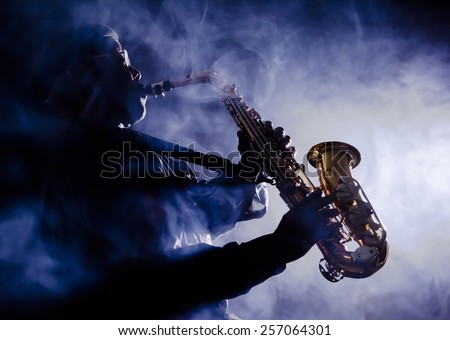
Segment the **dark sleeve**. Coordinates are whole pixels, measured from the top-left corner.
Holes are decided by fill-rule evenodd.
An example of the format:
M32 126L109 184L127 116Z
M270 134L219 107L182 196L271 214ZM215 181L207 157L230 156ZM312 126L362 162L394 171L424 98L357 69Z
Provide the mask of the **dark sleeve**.
M193 249L180 249L180 253L176 255L169 265L169 269L192 283L189 296L179 298L191 303L204 302L235 297L248 292L253 287L263 282L271 276L281 273L285 268L285 264L276 253L271 233L245 243L239 244L235 242L229 243L223 247L215 247L203 244L195 246L196 250L191 254L183 254Z
M115 269L103 284L98 286L96 293L91 288L88 294L77 296L70 310L75 313L86 301L90 308L85 308L82 315L87 318L92 317L96 318L100 315L107 318L142 318L143 314L146 318L159 319L173 319L189 311L192 307L238 296L246 293L253 287L284 270L286 265L278 257L272 241L272 235L268 234L246 243L238 244L233 242L221 247L215 247L203 244L177 249L169 256L156 261L140 259L123 264Z

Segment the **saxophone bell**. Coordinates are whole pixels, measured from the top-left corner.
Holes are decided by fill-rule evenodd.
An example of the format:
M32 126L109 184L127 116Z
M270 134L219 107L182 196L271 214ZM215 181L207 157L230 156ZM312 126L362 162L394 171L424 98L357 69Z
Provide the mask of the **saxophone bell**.
M333 204L342 217L341 222L342 227L335 239L319 241L318 245L324 255L319 264L319 268L324 277L333 282L338 281L344 277L363 278L370 276L377 271L385 264L388 253L388 245L386 239L386 230L384 226L357 180L352 177L351 170L359 164L361 159L359 151L347 143L333 141L317 144L311 148L307 156L309 163L317 169L322 190L327 194L336 194L336 200ZM351 241L356 242L357 248L353 251L348 250L345 244Z

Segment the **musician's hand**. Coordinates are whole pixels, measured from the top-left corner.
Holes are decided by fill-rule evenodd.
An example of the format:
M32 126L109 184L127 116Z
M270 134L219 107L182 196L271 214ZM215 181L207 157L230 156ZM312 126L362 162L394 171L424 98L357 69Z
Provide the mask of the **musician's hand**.
M264 159L265 155L262 154L246 134L241 131L238 131L238 137L239 141L238 145L238 149L241 155L241 159L239 164L240 168L239 178L240 177L256 183L265 182L272 183L271 177L275 175L270 171L274 169L268 169L264 164ZM264 121L265 126L264 133L267 140L272 143L275 149L281 151L281 157L295 157L296 151L295 147L290 146L291 138L285 135L284 129L281 127L273 128L271 121Z
M282 151L282 157L295 157L296 153L296 148L290 145L291 143L291 137L285 134L284 128L280 127L273 128L272 122L268 121L265 121L265 134L270 141L274 143L276 149Z
M327 206L336 199L334 195L322 197L320 190L317 190L296 205L288 212L283 217L279 225L273 234L277 243L281 258L287 263L295 260L305 255L316 242L332 237L340 225L338 222L330 222L330 218L338 215L337 209L331 209Z
M239 130L237 134L238 138L238 151L240 152L241 158L239 164L238 163L239 169L239 177L249 181L258 183L263 181L262 170L262 166L260 156L258 152L253 149L252 143L247 135L240 130Z

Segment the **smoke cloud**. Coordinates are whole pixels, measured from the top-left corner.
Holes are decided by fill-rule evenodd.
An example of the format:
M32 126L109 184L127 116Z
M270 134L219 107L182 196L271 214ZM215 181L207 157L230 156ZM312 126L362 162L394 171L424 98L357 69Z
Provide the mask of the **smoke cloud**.
M353 171L388 230L390 252L387 265L373 276L364 280L345 279L336 285L322 278L317 266L322 254L315 247L303 258L289 265L285 272L254 288L247 294L230 301L230 309L244 319L448 319L450 315L450 274L446 269L450 259L450 232L447 225L450 217L446 204L450 199L448 179L450 163L447 156L450 139L449 49L434 31L427 31L425 23L419 27L405 19L402 10L390 3L345 1L306 1L121 1L101 0L96 2L68 2L62 6L66 17L73 23L87 22L107 24L116 30L134 65L142 71L144 83L149 83L167 79L180 79L189 73L214 68L223 74L230 83L236 83L247 104L256 108L263 118L283 127L292 138L300 161L312 145L329 140L344 141L356 147L362 154L361 164ZM204 85L176 89L165 97L148 101L148 118L135 128L150 135L185 145L193 145L200 151L212 151L227 155L237 147L236 126L216 98L214 89ZM270 188L270 209L263 219L241 223L235 230L217 239L218 245L233 240L243 242L274 230L287 209L275 189ZM48 30L62 23L51 23L52 17L43 16L38 22ZM6 258L4 243L2 239L0 255Z

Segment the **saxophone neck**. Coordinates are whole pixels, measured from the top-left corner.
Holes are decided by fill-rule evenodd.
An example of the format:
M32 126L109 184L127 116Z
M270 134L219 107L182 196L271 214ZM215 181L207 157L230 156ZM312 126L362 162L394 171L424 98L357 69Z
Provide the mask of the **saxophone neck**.
M162 81L155 83L150 84L143 86L142 92L142 96L145 96L150 95L155 97L159 97L160 96L164 97L166 92L168 92L174 89L175 85L170 81L168 80L164 80L166 81Z
M215 87L218 91L218 95L223 99L227 97L238 97L236 85L228 84L224 77L219 73L214 70L207 70L200 72L189 74L184 78L179 80L166 80L150 84L143 86L143 95L150 95L156 97L161 96L165 96L165 93L177 88L197 84L209 84Z

